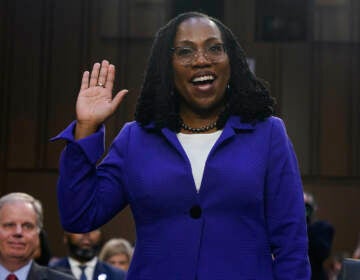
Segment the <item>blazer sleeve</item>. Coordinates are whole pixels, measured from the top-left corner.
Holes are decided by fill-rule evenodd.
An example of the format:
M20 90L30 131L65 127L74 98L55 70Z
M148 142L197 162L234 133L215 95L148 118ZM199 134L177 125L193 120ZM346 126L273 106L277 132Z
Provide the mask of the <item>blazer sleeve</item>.
M102 125L96 133L75 142L73 134L75 121L57 136L52 139L52 141L63 139L67 140L67 144L60 157L59 177L57 187L58 204L61 222L64 229L70 232L88 232L100 227L111 219L122 209L127 205L127 198L124 190L124 186L126 179L125 165L126 143L128 136L128 130L126 125L121 131L112 144L108 153L100 165L96 166L104 151L104 139L105 129Z
M272 118L273 122L272 125L266 181L265 200L265 211L269 240L273 256L274 279L295 279L299 280L304 279L310 279L310 267L308 257L308 245L305 214L305 208L303 198L303 191L299 169L296 157L291 143L288 137L282 120L276 118Z

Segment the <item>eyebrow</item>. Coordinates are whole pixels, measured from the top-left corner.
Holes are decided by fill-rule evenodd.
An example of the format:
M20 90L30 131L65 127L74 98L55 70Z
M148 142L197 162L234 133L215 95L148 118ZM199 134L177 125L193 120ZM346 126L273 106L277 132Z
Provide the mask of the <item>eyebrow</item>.
M218 42L223 43L221 38L215 37L211 37L207 39L204 42L205 44L213 41L220 41ZM182 40L177 42L179 44L188 44L195 45L195 42L194 41L186 40Z

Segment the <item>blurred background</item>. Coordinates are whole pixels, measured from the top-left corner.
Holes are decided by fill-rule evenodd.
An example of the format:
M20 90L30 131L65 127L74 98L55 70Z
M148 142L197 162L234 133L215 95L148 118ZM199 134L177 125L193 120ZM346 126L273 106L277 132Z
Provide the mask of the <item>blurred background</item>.
M360 0L234 0L214 1L140 0L0 0L0 195L15 191L28 192L42 201L45 211L45 226L54 255L64 255L66 250L62 242L62 230L59 223L56 198L56 184L58 173L58 157L65 143L49 143L49 139L67 126L74 118L74 109L82 72L90 68L92 64L105 58L117 66L116 89L129 88L130 92L117 114L107 122L107 146L125 123L133 119L134 108L152 40L157 29L178 13L189 10L203 11L220 19L233 30L241 43L256 74L270 83L273 96L277 99L276 114L284 119L298 157L305 189L315 195L318 206L317 216L332 223L336 230L333 251L354 251L360 229L360 90ZM104 237L123 236L133 242L136 238L131 212L127 208L103 228Z

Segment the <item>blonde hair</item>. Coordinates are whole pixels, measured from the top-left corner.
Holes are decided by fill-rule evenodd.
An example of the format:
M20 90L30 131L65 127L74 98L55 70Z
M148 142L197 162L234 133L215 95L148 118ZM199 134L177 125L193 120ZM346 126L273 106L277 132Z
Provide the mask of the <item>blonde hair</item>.
M119 254L123 254L127 256L130 262L133 253L133 249L129 241L125 239L121 238L112 238L105 243L99 255L99 259L103 261L106 261L113 256Z

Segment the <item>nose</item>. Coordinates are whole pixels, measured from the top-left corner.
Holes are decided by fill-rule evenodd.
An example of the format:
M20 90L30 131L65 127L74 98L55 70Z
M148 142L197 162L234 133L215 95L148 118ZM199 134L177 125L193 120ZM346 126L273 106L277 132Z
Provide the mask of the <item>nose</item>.
M195 65L207 65L211 63L209 59L207 57L204 51L202 50L198 50L194 56L193 63Z
M22 225L20 224L16 225L16 226L14 234L18 236L18 235L22 235L23 231Z

